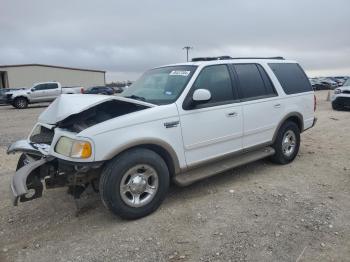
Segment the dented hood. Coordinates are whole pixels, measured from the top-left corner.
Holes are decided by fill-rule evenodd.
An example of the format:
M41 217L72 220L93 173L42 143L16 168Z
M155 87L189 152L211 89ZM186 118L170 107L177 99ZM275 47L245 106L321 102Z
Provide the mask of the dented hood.
M117 96L94 95L84 94L62 94L56 99L49 106L39 117L39 122L49 124L55 124L61 121L74 114L77 114L105 102L115 100L127 102L132 104L136 104L145 106L150 107L154 107L155 105L149 103Z

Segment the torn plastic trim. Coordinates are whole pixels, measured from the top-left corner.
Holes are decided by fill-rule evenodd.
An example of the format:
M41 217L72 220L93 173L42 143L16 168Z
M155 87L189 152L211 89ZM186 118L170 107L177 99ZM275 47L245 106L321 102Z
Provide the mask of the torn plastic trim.
M52 158L45 157L33 162L31 162L17 170L15 174L12 178L10 187L12 192L12 202L14 206L18 206L18 201L20 197L27 194L28 192L27 183L27 179L30 174L35 170L46 163L54 159Z
M50 148L50 146L46 144L41 144L31 143L27 140L20 140L13 143L9 146L7 150L7 154L13 154L17 152L21 152L39 156L44 156L48 155Z

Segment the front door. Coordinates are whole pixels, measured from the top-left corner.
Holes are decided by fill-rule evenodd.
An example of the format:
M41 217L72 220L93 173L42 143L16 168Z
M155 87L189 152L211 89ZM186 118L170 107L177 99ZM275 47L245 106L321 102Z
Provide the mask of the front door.
M211 99L203 104L192 104L191 106L183 108L187 102L182 105L178 105L186 160L188 167L193 166L202 162L234 152L242 149L242 127L243 123L242 114L242 108L240 104L236 99L235 90L233 89L231 76L229 71L227 65L211 65L203 68L189 92L185 101L192 98L193 92L197 89L208 89L211 93Z
M46 95L46 84L38 84L32 87L30 95L32 103L33 102L41 102L45 101Z

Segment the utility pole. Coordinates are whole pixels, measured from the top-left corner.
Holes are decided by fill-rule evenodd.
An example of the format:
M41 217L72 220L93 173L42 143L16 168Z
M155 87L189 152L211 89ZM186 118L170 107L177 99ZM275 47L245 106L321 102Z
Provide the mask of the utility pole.
M182 50L186 50L186 54L187 62L189 61L189 50L194 48L190 46L186 46L182 48L184 49Z

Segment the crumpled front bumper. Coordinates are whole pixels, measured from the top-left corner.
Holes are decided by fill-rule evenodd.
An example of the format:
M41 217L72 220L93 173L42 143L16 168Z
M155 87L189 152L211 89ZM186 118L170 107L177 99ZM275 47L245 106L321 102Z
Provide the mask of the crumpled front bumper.
M27 178L31 173L44 164L49 161L46 157L39 160L30 163L17 170L15 174L12 178L10 187L12 192L12 204L16 206L20 197L27 194L28 193L27 182Z
M7 154L11 154L13 153L20 152L27 153L39 156L47 156L50 148L50 146L45 144L39 144L28 142L28 140L20 140L13 143L9 146L7 150Z
M49 146L41 144L33 144L25 140L21 140L12 144L8 147L7 154L19 152L27 153L42 157L38 160L34 160L25 165L16 171L15 175L13 176L11 181L10 188L12 193L12 197L11 197L13 205L17 206L20 197L26 195L28 192L27 184L27 180L28 176L38 168L43 165L47 162L52 160L52 157L48 157L47 154Z

